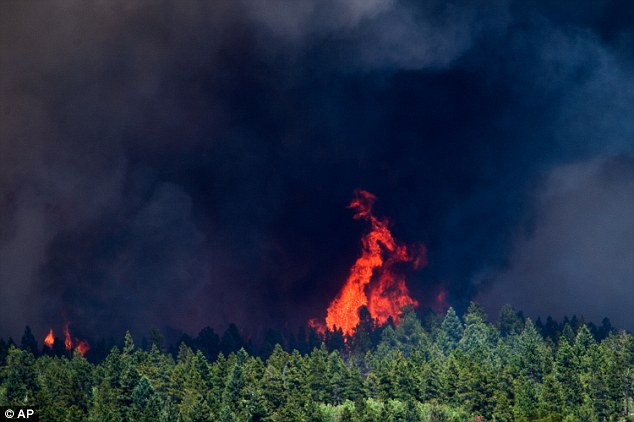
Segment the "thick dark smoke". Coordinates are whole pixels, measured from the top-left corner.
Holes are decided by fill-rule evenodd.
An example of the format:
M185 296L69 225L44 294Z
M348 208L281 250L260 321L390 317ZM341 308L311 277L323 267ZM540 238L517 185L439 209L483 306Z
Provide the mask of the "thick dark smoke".
M253 336L272 326L291 329L325 312L356 256L361 229L345 207L354 188L364 188L378 195L377 213L391 217L395 236L407 242L425 241L431 265L408 283L423 303L427 292L441 285L449 291L448 302L460 307L477 294L493 308L506 300L535 313L573 312L594 317L604 314L633 329L634 323L621 293L632 286L631 238L634 125L633 12L628 2L564 2L356 0L227 0L191 2L118 1L89 2L72 0L55 2L1 2L0 11L0 335L18 335L27 323L39 333L68 319L75 331L93 335L119 335L126 329L195 332L207 324L221 328L233 321ZM554 293L547 301L537 297L549 288ZM598 241L598 250L582 242ZM555 294L564 284L569 294Z
M612 323L622 327L632 327L632 304L631 293L634 282L634 249L632 244L634 236L634 161L632 157L614 157L587 161L559 167L550 174L537 199L538 214L535 218L535 228L528 233L522 233L511 259L511 267L499 275L490 290L483 292L478 299L493 309L498 309L503 303L517 303L532 315L551 315L558 318L577 314L599 323L606 315L611 317Z

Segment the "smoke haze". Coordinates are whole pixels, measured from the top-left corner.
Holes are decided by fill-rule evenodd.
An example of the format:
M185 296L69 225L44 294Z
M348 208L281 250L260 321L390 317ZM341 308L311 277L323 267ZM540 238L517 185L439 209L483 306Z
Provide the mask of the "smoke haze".
M232 321L254 336L271 326L292 329L323 312L343 283L358 253L363 225L355 222L346 206L354 189L363 188L378 195L377 214L391 217L395 237L410 243L425 242L430 266L407 281L413 296L424 304L427 293L443 286L449 303L461 309L476 295L492 310L506 301L533 314L578 313L594 319L605 315L626 328L634 329L634 317L623 300L632 285L632 198L634 128L633 11L627 2L428 1L260 0L162 3L149 1L67 2L1 2L0 12L0 336L17 336L28 323L40 337L67 318L78 333L120 335L127 329L195 332L207 324L221 328Z

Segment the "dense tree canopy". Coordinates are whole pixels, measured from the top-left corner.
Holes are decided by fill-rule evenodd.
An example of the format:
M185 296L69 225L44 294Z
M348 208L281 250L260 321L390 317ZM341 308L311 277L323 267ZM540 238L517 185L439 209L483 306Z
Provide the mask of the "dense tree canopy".
M302 328L297 335L287 337L270 331L257 354L233 324L222 337L207 327L195 338L185 336L176 350L167 351L161 334L153 330L138 348L129 332L125 334L121 347L114 347L101 359L87 360L80 355L39 349L28 326L18 348L12 340L0 342L0 405L39 405L41 420L142 421L579 421L631 421L634 371L634 337L626 332L616 332L606 320L599 328L574 318L559 324L551 320L534 323L508 306L502 309L497 326L489 322L479 306L472 303L462 320L451 307L443 318L420 319L412 308L404 308L399 325L389 323L380 328L361 309L361 320L355 333L347 338L339 331L322 334Z

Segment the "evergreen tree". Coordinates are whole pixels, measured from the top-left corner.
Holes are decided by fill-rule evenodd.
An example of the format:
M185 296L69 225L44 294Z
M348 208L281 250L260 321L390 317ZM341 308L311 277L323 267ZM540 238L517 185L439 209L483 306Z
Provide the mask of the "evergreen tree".
M158 395L157 395L150 382L147 377L142 377L132 392L132 403L128 413L128 420L133 421L138 421L151 422L161 420L162 402ZM156 342L151 344L156 346Z
M246 363L249 357L243 347L236 354L231 356L229 360L231 364L225 381L224 390L222 396L222 403L230 407L235 414L237 414L244 404L242 401L242 393L246 386L246 380L244 373Z
M268 408L275 409L281 408L285 404L287 399L286 378L287 367L289 359L288 355L279 344L274 347L273 352L267 361L267 365L263 377L263 382L267 387L263 390Z
M275 346L279 344L280 346L284 346L284 339L281 332L274 330L268 330L265 336L264 342L261 349L260 354L264 359L268 359L272 352Z
M553 421L559 421L563 420L565 407L564 396L564 392L561 385L553 373L550 373L545 376L539 402L539 407L538 412L542 419Z
M78 376L78 371L74 371L67 359L52 358L48 357L39 360L38 363L40 375L39 380L41 388L37 396L37 401L42 408L40 417L44 419L55 420L82 420L86 418L88 407L88 398L85 394L85 390L80 383Z
M308 386L311 393L312 400L318 402L331 402L332 400L329 389L329 381L327 373L328 369L328 352L325 345L323 342L319 349L314 349L307 358L308 371L307 380Z
M124 338L123 355L126 356L132 356L134 352L135 346L133 339L130 332L126 331Z
M243 419L256 422L265 420L270 411L267 405L261 382L265 369L263 362L258 358L249 357L244 364L244 375L245 384L241 393L244 405L242 415Z
M461 383L461 378L462 366L465 359L463 352L461 350L457 349L450 354L441 372L441 383L442 401L451 405L458 406L462 403L461 392L464 391L464 387Z
M468 356L480 362L491 359L493 349L497 341L494 327L486 322L486 316L482 308L472 301L465 316L465 326L463 335L459 342L459 346L466 352Z
M555 375L558 381L561 385L564 392L566 413L572 412L576 407L580 405L582 400L581 393L582 393L581 386L579 369L580 369L578 358L564 335L560 339L559 347L556 353L555 360Z
M579 328L576 336L573 349L576 355L579 359L581 363L585 365L584 358L588 353L592 345L594 345L595 341L588 327L585 324Z
M436 343L440 349L447 355L458 346L458 344L463 335L464 328L453 307L450 307L447 311L436 337Z
M547 339L549 338L553 341L558 341L561 331L559 325L555 322L551 316L548 316L546 322L543 327L541 333L543 337ZM570 336L572 335L571 329L570 332L565 335ZM567 337L567 338L570 343L570 338Z
M498 322L499 331L501 336L506 337L510 335L516 335L522 332L524 325L524 319L522 315L515 310L512 306L507 304L502 307L499 315Z
M0 339L0 367L6 365L6 358L8 353L9 347L9 346L1 337Z
M329 354L328 363L327 375L330 385L330 394L331 403L337 405L343 403L347 398L346 396L345 385L347 374L346 375L347 369L338 352L334 351Z
M234 324L230 324L227 329L224 333L221 340L220 345L220 349L222 353L226 356L233 352L237 352L240 348L247 347L236 325Z
M148 335L148 348L150 348L154 346L163 353L165 350L165 340L163 336L159 330L157 329L152 329Z
M194 342L198 350L201 350L205 357L210 361L212 361L216 359L220 350L220 338L212 328L207 326L200 331L197 336Z
M351 339L351 351L359 358L363 357L364 355L374 347L374 335L375 329L374 322L366 306L359 307L359 322L355 328L354 332Z
M24 333L21 339L20 348L31 353L35 356L39 355L38 354L38 347L37 342L32 332L30 327L27 325L25 328Z
M169 387L172 373L174 366L174 362L172 356L161 352L156 344L153 344L149 352L143 356L137 367L140 375L146 377L152 385L154 390L159 394L167 394Z
M570 323L566 322L565 322L562 329L561 336L564 337L569 344L574 344L576 335L576 331L571 327Z
M290 355L279 345L287 339L279 339L266 362L243 347L227 355L214 353L221 345L212 329L203 329L195 339L186 338L172 354L165 353L159 334L148 336L148 349L136 347L129 331L125 336L122 350L114 346L99 364L92 364L78 353L44 354L36 358L29 350L34 350L27 329L19 350L10 340L0 371L0 405L40 405L42 420L93 421L305 421L464 421L625 421L632 410L634 359L634 338L630 333L610 331L608 323L603 324L608 337L598 340L593 335L603 330L574 317L560 326L550 320L540 326L542 333L551 330L551 336L544 340L537 325L506 306L497 328L487 322L481 308L472 304L466 314L464 328L453 310L449 310L436 330L434 343L412 309L405 307L398 326L387 324L383 329L378 347L372 339L378 332L365 315L355 334L345 340L340 330L326 334L329 345L343 342L330 353L325 343L305 354L296 348ZM224 337L236 340L236 328ZM311 342L309 333L303 335L306 345ZM291 343L300 345L299 337Z
M345 351L345 338L343 332L340 328L334 327L334 330L326 329L325 338L325 343L329 351Z
M533 380L520 376L514 383L514 392L515 402L513 410L515 421L520 421L525 422L537 420L539 413L539 388L537 383Z
M428 336L425 332L412 306L408 306L404 308L401 320L395 331L395 347L402 352L405 357L409 357L413 351L417 350L425 354L429 354L431 347L431 342Z
M30 351L24 351L12 346L11 346L8 352L6 366L3 370L4 386L4 394L9 405L16 406L27 406L36 404L36 396L39 390L39 385L35 368L35 359L33 355Z
M541 383L547 371L549 371L552 365L552 360L551 353L540 334L538 333L530 319L528 319L522 332L517 338L514 348L514 352L511 359L518 373L531 380Z

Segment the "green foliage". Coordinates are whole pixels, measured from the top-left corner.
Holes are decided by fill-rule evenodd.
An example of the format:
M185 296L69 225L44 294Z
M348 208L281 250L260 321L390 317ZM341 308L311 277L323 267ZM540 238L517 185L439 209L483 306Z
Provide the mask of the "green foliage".
M32 333L30 326L26 326L24 333L21 339L20 349L31 352L33 355L37 355L38 351L37 341Z
M2 369L3 389L7 404L12 405L28 406L36 403L35 399L40 387L35 368L35 358L31 352L21 350L15 347L11 347L8 352L6 366Z
M436 336L436 343L438 346L446 355L457 347L459 342L463 336L464 328L454 309L450 307L447 312L445 318L444 318L439 331Z
M525 321L522 315L515 310L512 306L508 305L504 305L501 310L499 316L498 320L498 324L499 332L502 337L506 337L510 335L516 335L523 331Z
M412 308L404 308L399 324L378 327L364 314L354 335L344 338L339 330L330 331L322 344L303 331L300 351L287 352L279 343L269 345L265 362L238 345L245 344L234 325L221 339L209 328L179 345L176 358L166 353L161 334L154 330L145 350L137 348L129 332L125 334L122 350L116 347L97 365L76 354L72 356L34 355L34 339L26 329L21 349L1 341L3 357L0 367L0 405L40 405L42 421L334 421L413 421L430 422L475 420L490 421L625 421L633 411L634 337L626 332L616 332L606 324L601 330L606 333L598 342L593 335L598 330L575 318L557 328L553 321L533 323L508 306L503 309L496 327L487 321L482 309L473 303L464 317L464 326L455 311L450 308L439 326L435 324L433 336L426 331ZM269 342L280 337L274 332L267 336ZM229 353L216 354L221 348Z

